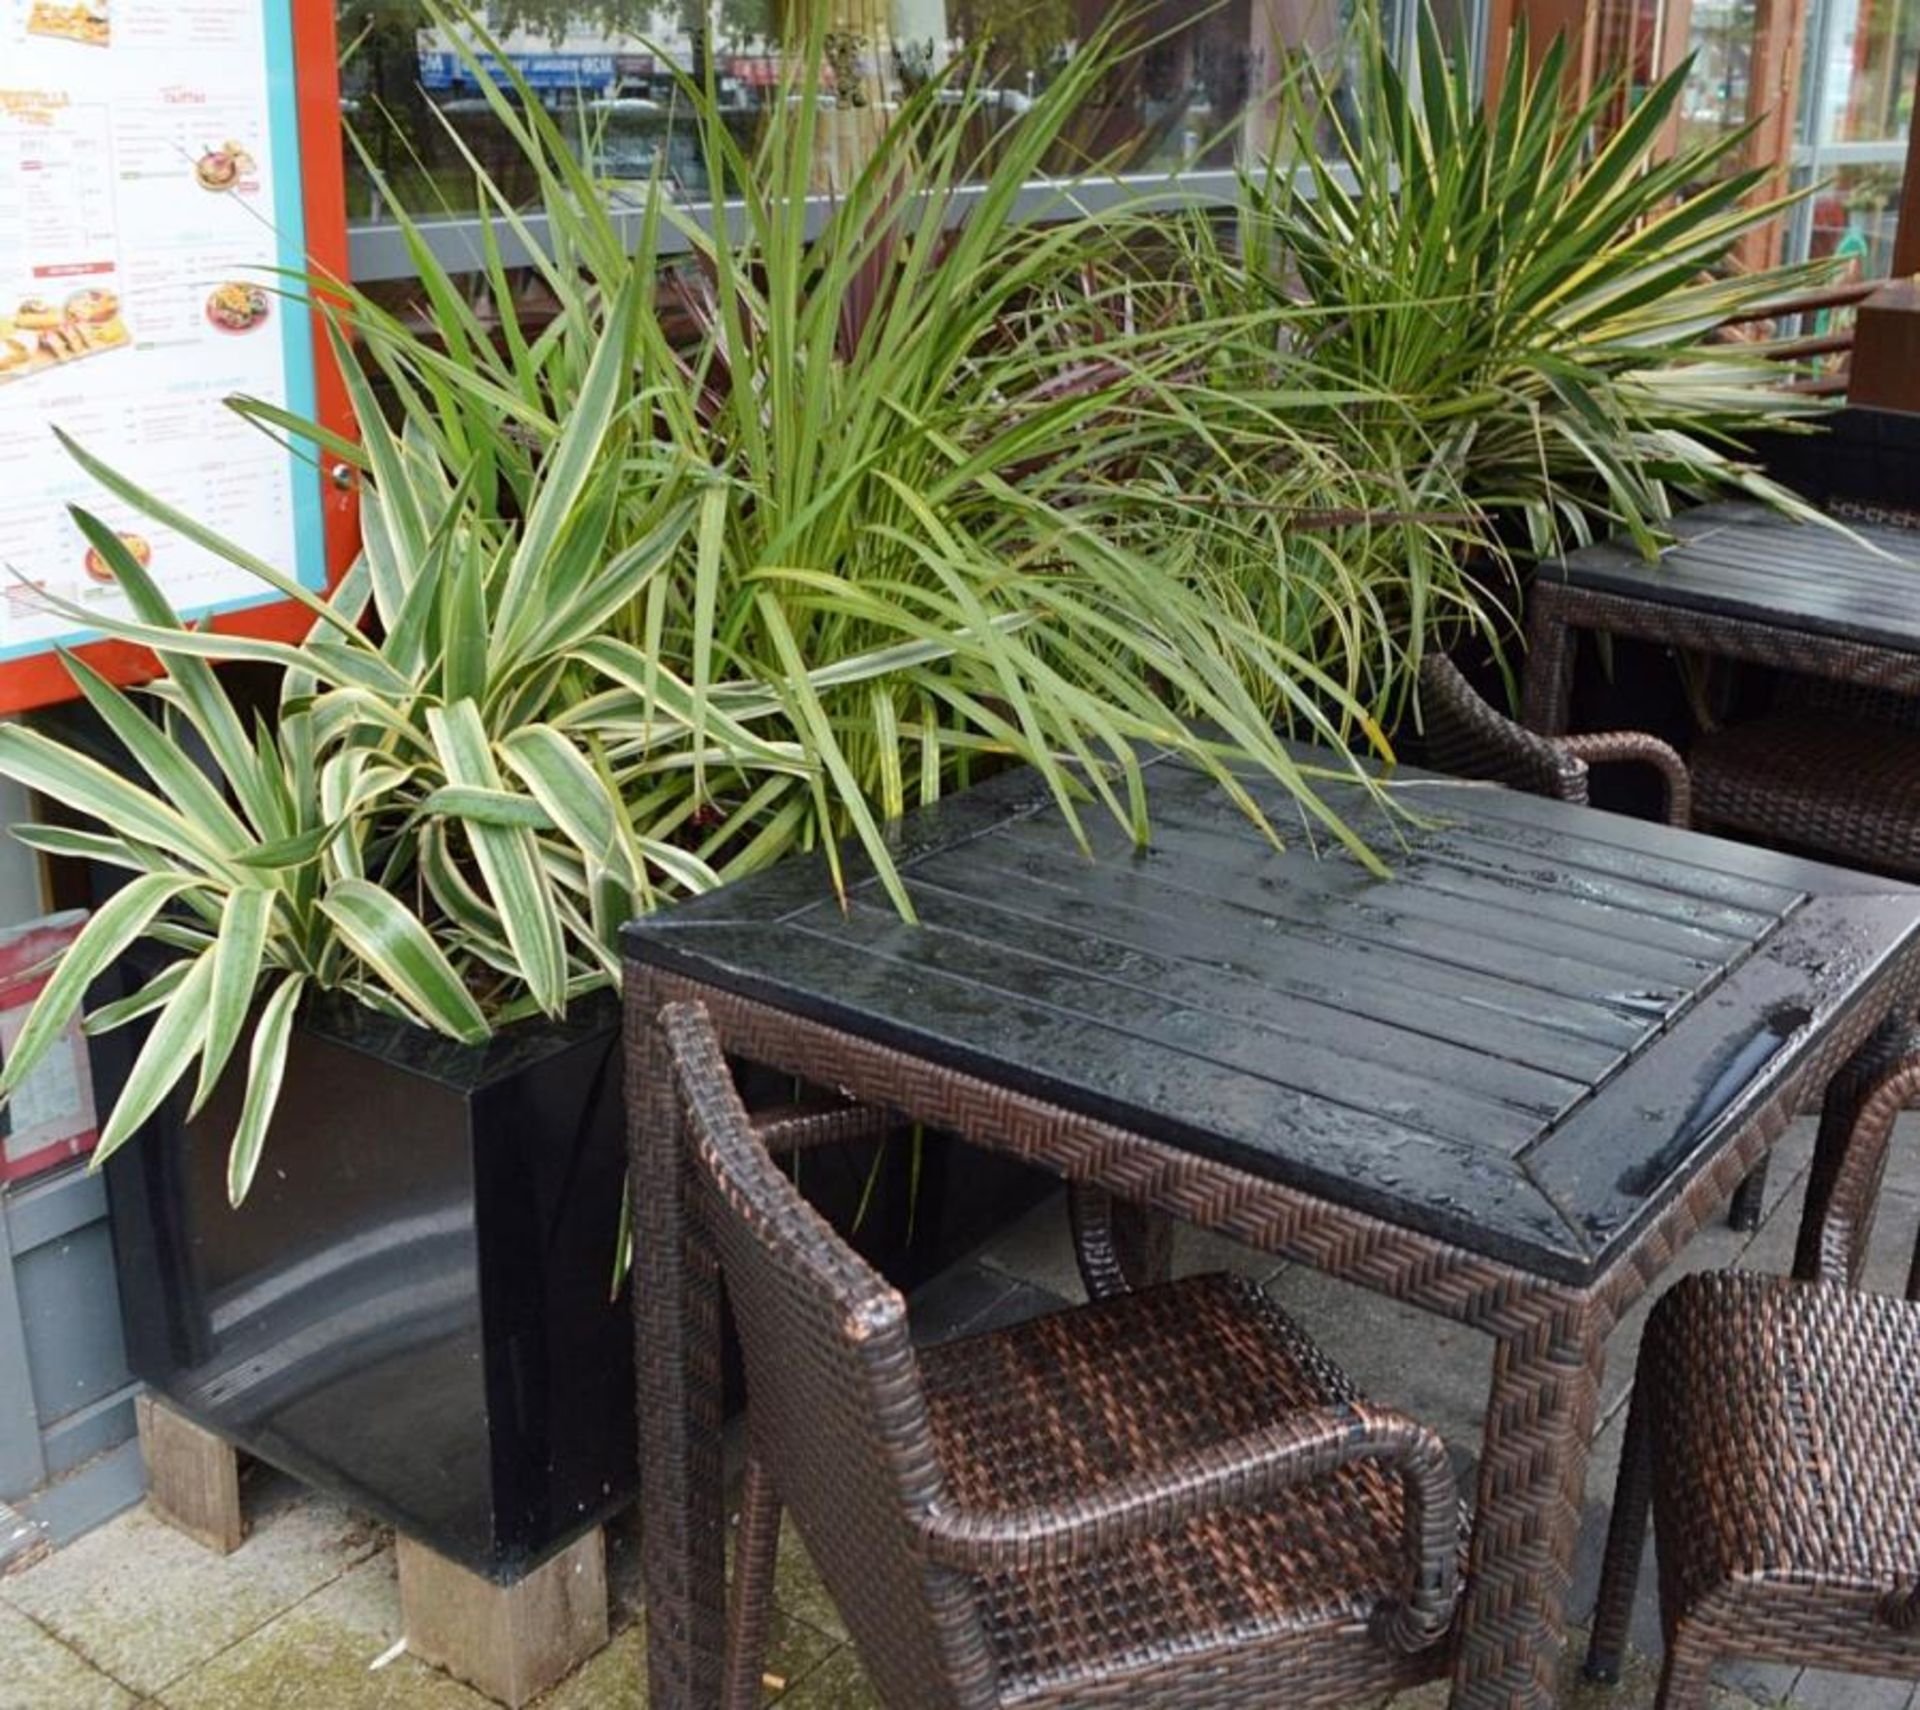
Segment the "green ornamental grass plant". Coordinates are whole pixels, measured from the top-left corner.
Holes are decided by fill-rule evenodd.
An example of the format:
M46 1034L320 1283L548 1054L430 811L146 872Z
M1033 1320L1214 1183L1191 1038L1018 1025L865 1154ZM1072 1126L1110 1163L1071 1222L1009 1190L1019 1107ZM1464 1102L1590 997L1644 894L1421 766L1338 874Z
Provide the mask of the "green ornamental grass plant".
M1399 65L1376 5L1363 6L1340 68L1300 63L1280 90L1272 146L1242 175L1239 220L1230 240L1209 226L1187 226L1196 314L1250 329L1218 347L1211 371L1217 444L1230 448L1168 478L1192 499L1180 516L1252 619L1308 655L1348 659L1348 691L1385 713L1430 634L1492 625L1512 588L1511 551L1542 555L1615 531L1652 553L1675 506L1734 491L1804 516L1807 508L1744 459L1741 436L1815 415L1826 406L1783 389L1793 372L1722 329L1761 304L1822 279L1821 265L1740 271L1733 258L1740 241L1788 205L1755 197L1765 175L1736 169L1746 132L1662 150L1688 76L1687 66L1625 103L1618 76L1602 78L1584 105L1565 99L1566 45L1556 41L1533 67L1523 31L1515 33L1500 99L1490 105L1423 6L1413 64ZM1304 442L1341 472L1314 522L1299 498ZM1609 137L1599 121L1618 106L1629 116Z
M485 513L465 481L387 424L358 385L362 454L379 478L364 494L365 551L337 592L323 599L124 480L76 445L70 451L118 499L248 570L313 613L313 629L295 646L184 627L155 583L112 530L82 511L78 523L129 593L133 617L70 616L157 653L166 674L135 698L69 658L76 684L132 763L119 772L25 722L0 726L0 770L80 816L90 827L15 826L29 846L132 873L64 955L9 1056L3 1086L17 1086L116 956L142 938L175 954L143 988L87 1017L94 1032L142 1021L149 1029L95 1154L109 1157L178 1085L203 1104L229 1063L244 1061L248 1089L230 1153L229 1190L237 1203L255 1172L302 994L323 987L469 1043L524 1014L562 1015L572 999L615 978L617 927L660 894L702 890L717 881L706 863L621 810L635 779L697 751L745 775L805 770L803 753L753 730L744 697L711 696L695 720L691 688L662 668L642 687L604 647L607 617L671 567L698 503L677 469L632 445L636 290L616 306L567 428L530 490L524 523L510 529ZM275 716L249 730L214 665L242 659L279 669ZM614 550L605 536L615 487L633 508L634 536ZM212 778L188 757L193 746L212 758ZM650 495L642 507L633 493L641 469Z
M259 425L352 465L362 476L364 551L338 592L320 599L72 446L81 463L118 501L241 566L313 614L311 634L293 647L185 627L111 531L83 512L78 521L131 596L131 617L70 616L157 653L166 675L130 696L73 663L77 683L133 763L123 776L29 724L0 729L0 771L64 804L87 828L20 827L31 845L131 873L56 970L0 1080L16 1087L116 956L142 938L174 953L143 989L87 1018L94 1031L140 1022L148 1031L95 1156L104 1161L176 1090L197 1108L229 1069L247 1078L228 1179L236 1203L254 1178L302 996L326 988L467 1042L618 980L615 933L629 915L801 851L850 835L905 912L885 823L993 763L1035 764L1068 817L1108 811L1145 837L1140 749L1183 751L1254 812L1234 769L1258 766L1292 788L1304 818L1376 863L1329 800L1331 781L1360 776L1335 747L1313 768L1295 762L1267 718L1276 700L1328 739L1369 728L1330 676L1218 602L1191 561L1143 550L1137 480L1183 425L1137 405L1191 356L1154 336L1076 344L1074 282L1115 231L1092 218L1026 226L1015 205L1099 66L1094 54L997 135L976 191L977 84L908 102L853 185L827 206L806 196L820 84L815 54L748 159L707 91L691 91L713 182L734 195L725 217L703 224L656 191L623 229L537 102L497 102L543 187L543 234L491 182L481 312L408 222L430 326L424 335L351 293L336 345L358 420L353 443L259 403L240 405ZM249 660L281 673L273 719L248 729L214 667ZM525 243L559 307L546 326L522 325L500 245ZM189 734L213 763L211 777L185 757ZM670 226L691 255L666 254Z
M0 1077L17 1087L108 965L141 938L174 953L161 973L87 1023L149 1029L96 1156L107 1158L176 1090L197 1108L227 1072L247 1077L228 1185L238 1202L256 1170L301 999L323 988L468 1042L618 981L616 929L629 916L799 852L852 846L908 915L887 825L1000 763L1037 767L1070 824L1107 812L1144 840L1143 749L1182 752L1258 819L1239 777L1252 766L1291 790L1300 824L1380 864L1350 826L1381 794L1347 752L1372 747L1430 629L1492 621L1504 524L1521 518L1539 542L1615 523L1650 541L1672 494L1734 483L1785 503L1720 448L1728 432L1796 409L1764 388L1779 371L1708 341L1712 327L1789 279L1724 280L1716 270L1754 219L1740 178L1704 187L1724 144L1650 159L1679 83L1656 88L1613 143L1587 150L1588 113L1560 113L1555 55L1484 114L1427 23L1416 78L1401 77L1376 31L1362 39L1355 125L1319 160L1333 89L1304 72L1272 159L1247 176L1237 249L1201 215L1084 211L1070 182L1034 189L1120 50L1110 36L1082 47L1029 109L1008 118L989 105L977 64L915 90L832 197L814 196L824 44L805 42L754 146L736 140L711 86L685 85L718 213L677 207L663 185L617 209L531 93L483 85L540 195L529 210L471 161L483 220L478 279L454 278L413 215L396 215L419 269L418 321L344 287L336 344L359 430L350 442L259 402L237 404L260 426L360 472L365 547L340 590L319 598L72 447L116 500L247 569L314 618L298 646L184 627L113 532L83 512L79 524L130 595L131 617L70 616L158 654L166 674L131 696L73 662L74 679L132 763L123 775L29 724L0 728L0 770L66 806L85 827L18 827L31 845L129 873L58 967ZM235 660L278 670L273 719L249 728L214 668ZM435 14L476 66L510 63L469 15ZM527 320L508 255L536 269L555 313ZM1322 742L1324 761L1300 762L1275 727Z
M1134 753L1139 744L1182 746L1236 789L1195 725L1284 778L1317 821L1342 839L1348 831L1270 732L1279 706L1307 733L1368 741L1364 717L1317 661L1218 603L1202 567L1154 538L1155 494L1130 477L1141 458L1185 434L1166 387L1213 329L1198 325L1115 336L1090 310L1083 284L1108 256L1125 265L1144 229L1134 219L1076 213L1073 185L1058 186L1044 222L1022 204L1120 49L1110 34L1084 47L1026 113L998 119L974 65L918 90L895 111L862 170L832 198L809 195L820 147L822 49L816 29L751 153L740 146L711 88L683 84L722 219L688 211L657 191L624 223L538 103L493 91L497 115L541 183L540 232L474 162L479 190L502 231L520 236L561 312L538 338L525 331L505 270L490 265L489 323L469 309L415 221L402 214L434 328L429 340L362 301L368 352L451 460L498 464L510 486L558 430L607 303L635 274L664 285L665 313L643 320L641 366L656 438L722 483L688 548L687 574L629 613L623 638L683 661L695 688L742 668L770 680L844 659L898 657L900 668L790 700L788 722L821 763L816 775L750 801L699 776L680 808L706 821L705 847L726 872L851 831L887 872L879 823L967 777L971 756L1014 757L1042 768L1070 819L1089 794L1145 835ZM445 26L488 53L492 40L468 18Z

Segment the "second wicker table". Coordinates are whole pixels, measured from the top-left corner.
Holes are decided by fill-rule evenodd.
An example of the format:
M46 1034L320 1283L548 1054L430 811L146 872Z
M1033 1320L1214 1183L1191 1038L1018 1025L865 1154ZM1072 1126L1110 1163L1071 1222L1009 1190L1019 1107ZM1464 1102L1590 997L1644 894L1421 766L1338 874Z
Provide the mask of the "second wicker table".
M1525 721L1537 734L1556 738L1566 731L1579 630L1660 643L1681 651L1766 667L1779 674L1772 710L1696 737L1689 753L1697 824L1909 878L1920 878L1920 527L1896 526L1835 502L1852 534L1792 520L1752 504L1718 502L1674 518L1674 542L1652 563L1619 542L1599 543L1540 566L1530 597Z

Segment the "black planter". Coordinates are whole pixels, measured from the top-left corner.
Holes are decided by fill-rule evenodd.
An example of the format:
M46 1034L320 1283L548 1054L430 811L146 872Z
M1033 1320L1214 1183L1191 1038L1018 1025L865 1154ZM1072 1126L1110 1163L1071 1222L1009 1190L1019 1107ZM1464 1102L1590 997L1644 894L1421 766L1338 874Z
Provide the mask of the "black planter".
M623 1156L617 1014L611 998L564 1024L523 1025L470 1049L340 1000L315 1005L296 1034L279 1107L249 1201L237 1212L226 1204L225 1157L241 1091L232 1075L193 1122L158 1117L106 1170L131 1367L182 1412L267 1462L369 1509L442 1554L502 1580L515 1577L604 1518L632 1495L635 1439L628 1315L611 1291Z
M227 1206L224 1168L241 1089L232 1075L191 1123L165 1113L108 1163L107 1181L131 1368L182 1413L263 1460L373 1512L439 1553L498 1580L513 1580L633 1499L636 1483L631 1331L625 1300L609 1298L624 1161L618 1015L610 998L581 1007L567 1024L519 1024L482 1048L463 1047L343 1000L322 1000L303 1015L253 1191L238 1212ZM930 1276L1046 1192L1049 1178L937 1135L870 1145L807 1154L799 1178L809 1196L903 1287ZM132 1047L122 1034L95 1042L102 1101L115 1093ZM755 1102L774 1102L792 1090L771 1077L756 1079Z

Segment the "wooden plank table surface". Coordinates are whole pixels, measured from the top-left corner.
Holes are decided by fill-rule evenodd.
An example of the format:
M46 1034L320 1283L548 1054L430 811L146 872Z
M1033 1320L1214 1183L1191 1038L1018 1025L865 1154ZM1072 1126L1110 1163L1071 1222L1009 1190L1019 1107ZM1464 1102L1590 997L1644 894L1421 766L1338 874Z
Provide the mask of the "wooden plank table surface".
M1539 566L1529 599L1524 721L1549 736L1566 731L1574 662L1573 632L1581 630L1609 633L1899 692L1920 693L1920 531L1859 520L1845 525L1857 539L1818 524L1798 523L1754 503L1726 502L1697 507L1672 519L1674 542L1652 561L1615 540L1595 544Z
M1136 852L1110 821L1087 814L1095 860L1082 855L1033 773L1015 771L903 822L898 857L919 923L900 921L873 878L854 868L843 907L821 861L794 861L629 927L626 937L651 1688L655 1710L715 1703L721 1644L717 1354L681 1283L703 1240L681 1215L677 1130L649 1021L668 1000L704 1001L730 1051L858 1096L880 1090L904 1114L1486 1330L1496 1342L1453 1701L1473 1706L1549 1704L1604 1348L1616 1319L1879 1024L1920 987L1920 890L1748 847L1479 785L1405 775L1391 787L1418 819L1391 819L1357 792L1340 804L1388 856L1389 878L1310 843L1277 787L1251 786L1288 841L1279 851L1198 771L1166 759L1149 766L1152 846ZM981 1087L1012 1091L1032 1118L989 1133L967 1129Z

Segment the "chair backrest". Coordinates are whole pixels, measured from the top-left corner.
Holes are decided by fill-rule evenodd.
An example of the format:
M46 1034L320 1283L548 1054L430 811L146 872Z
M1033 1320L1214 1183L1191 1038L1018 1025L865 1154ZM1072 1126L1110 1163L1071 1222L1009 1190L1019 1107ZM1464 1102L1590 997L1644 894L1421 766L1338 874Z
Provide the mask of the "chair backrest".
M856 1255L802 1197L756 1136L703 1007L676 1003L660 1014L688 1130L696 1206L715 1243L746 1366L749 1438L847 1624L882 1701L945 1710L971 1710L996 1703L992 1653L965 1580L926 1563L917 1546L916 1521L944 1491L901 1296Z
M1481 697L1450 659L1438 652L1428 652L1420 661L1418 706L1425 764L1437 771L1456 776L1500 783L1527 793L1582 804L1589 800L1586 765L1497 711Z
M1920 511L1906 506L1834 496L1825 506L1828 511L1843 522L1871 524L1920 531Z

